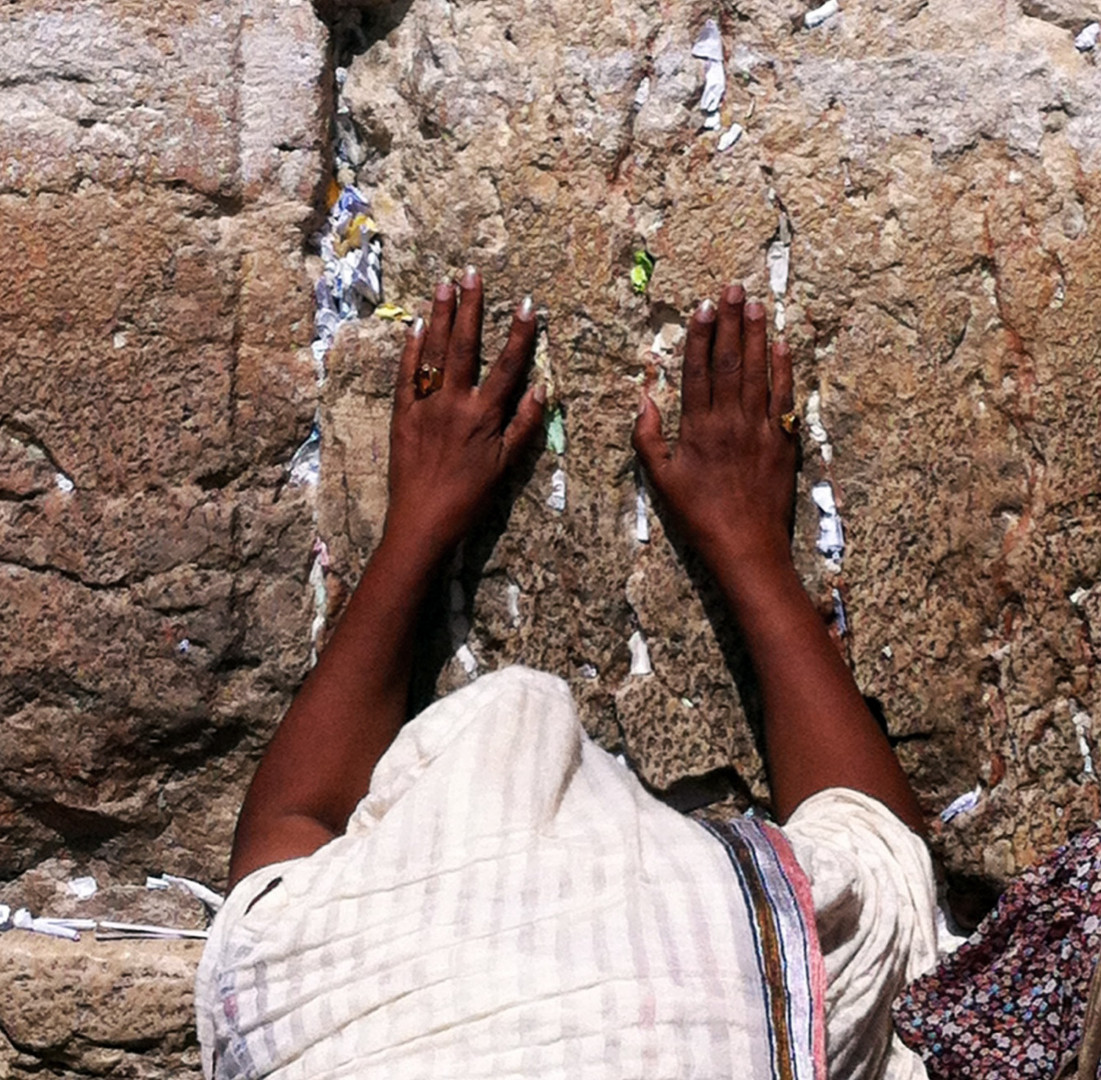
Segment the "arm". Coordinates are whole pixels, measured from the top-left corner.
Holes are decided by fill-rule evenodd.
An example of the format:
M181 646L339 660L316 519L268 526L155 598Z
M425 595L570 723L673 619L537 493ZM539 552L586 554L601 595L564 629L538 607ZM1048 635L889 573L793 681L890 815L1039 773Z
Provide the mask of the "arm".
M778 418L793 407L792 354L783 342L773 344L769 358L765 311L761 304L746 304L741 287L727 286L717 309L706 300L689 323L683 373L680 432L674 447L663 438L659 413L644 391L634 439L636 449L668 511L713 574L742 632L763 695L765 754L775 808L781 823L810 795L832 786L853 788L878 798L912 829L923 831L922 815L908 781L795 572L788 541L794 493L796 445Z
M529 299L518 308L503 354L481 386L475 386L479 364L483 298L481 279L469 267L461 282L459 303L450 283L438 288L427 333L420 322L409 332L400 364L391 431L390 498L385 531L333 636L284 717L254 777L239 817L230 864L230 887L255 868L311 853L343 831L351 813L368 789L374 768L405 720L410 672L413 628L431 582L478 517L504 471L541 424L542 393L527 391L509 423L509 407L533 349L535 324ZM444 370L443 387L423 399L414 394L414 372L423 362Z

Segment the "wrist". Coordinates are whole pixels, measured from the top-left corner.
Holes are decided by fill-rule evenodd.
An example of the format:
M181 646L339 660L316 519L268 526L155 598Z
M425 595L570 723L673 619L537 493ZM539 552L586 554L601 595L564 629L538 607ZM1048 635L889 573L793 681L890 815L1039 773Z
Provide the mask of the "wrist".
M396 516L388 512L381 540L372 557L405 574L431 579L452 559L457 543L450 530L442 530L426 519Z
M805 593L793 561L785 534L782 540L771 544L749 545L743 542L712 544L698 549L706 565L719 586L736 616L740 617L753 609L776 604L780 600Z
M725 527L703 532L690 541L715 577L721 579L767 579L778 578L793 568L789 536L783 527L755 529L733 529Z

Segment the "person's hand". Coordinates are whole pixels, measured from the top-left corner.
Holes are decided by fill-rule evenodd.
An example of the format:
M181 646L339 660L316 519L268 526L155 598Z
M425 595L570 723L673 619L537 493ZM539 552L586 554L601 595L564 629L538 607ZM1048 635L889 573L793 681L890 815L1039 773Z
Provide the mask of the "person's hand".
M791 353L782 340L772 345L770 365L765 307L758 303L745 303L744 289L734 284L725 287L718 308L706 300L689 321L683 368L680 430L673 447L663 437L659 412L644 389L632 440L654 487L686 541L700 553L713 570L733 563L749 568L790 558L789 543L797 450L796 439L783 428L780 418L792 408L793 387Z
M508 340L498 360L481 385L476 385L480 365L483 306L482 278L469 266L458 287L443 283L437 289L427 330L420 321L409 331L399 368L391 431L387 532L427 543L434 554L442 557L463 539L480 514L505 471L541 427L545 389L528 389L512 412L534 347L536 326L530 298L523 300L514 316ZM421 398L416 391L413 378L423 365L440 370L439 387Z

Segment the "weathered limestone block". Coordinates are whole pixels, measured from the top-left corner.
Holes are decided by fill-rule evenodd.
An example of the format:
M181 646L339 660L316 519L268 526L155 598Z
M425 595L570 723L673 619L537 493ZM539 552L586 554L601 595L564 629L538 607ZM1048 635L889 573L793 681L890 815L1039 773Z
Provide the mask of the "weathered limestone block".
M107 904L135 905L125 890L155 867L218 882L224 879L228 843L240 798L262 747L309 663L313 600L307 577L313 536L313 490L287 486L285 464L310 429L318 390L309 350L314 300L302 253L325 176L330 83L326 31L307 2L181 0L152 10L121 0L76 4L45 1L8 6L0 17L1 109L0 202L6 224L0 250L0 582L0 740L6 759L0 786L0 879L9 879L52 855L73 874L95 863Z
M201 1075L193 1019L193 978L201 946L195 942L72 942L49 939L21 931L6 933L0 953L0 998L3 1002L3 1032L0 1036L0 1075L15 1080L41 1075L126 1077L144 1080L166 1080Z
M1096 232L1101 105L1091 57L1073 48L1080 19L998 4L849 5L821 27L807 31L769 3L725 7L618 0L585 17L560 0L524 4L417 2L352 62L345 92L368 155L358 174L384 234L387 298L420 309L436 280L474 261L488 279L487 358L495 355L513 304L529 291L546 317L548 353L565 418L567 450L534 459L458 567L470 650L484 669L519 660L569 677L590 730L608 746L625 749L656 785L733 761L759 796L764 772L741 703L750 692L734 634L696 567L684 568L655 515L649 544L635 539L636 471L628 441L639 377L656 368L658 401L674 419L679 331L695 303L732 277L784 312L801 402L817 390L834 455L827 464L808 441L795 538L798 566L826 613L838 589L850 622L845 644L865 692L876 700L931 814L979 783L979 808L935 830L951 867L1003 878L1097 815L1097 789L1074 726L1100 709L1086 612L1067 598L1101 576L1101 529L1096 522L1099 245ZM397 343L391 330L368 327L344 339L325 390L321 532L333 551L330 597L345 595L382 526L388 398ZM720 22L728 75L720 128L740 122L746 134L725 152L697 109L704 71L690 50L706 17ZM842 574L830 572L813 549L816 514L805 492L823 477L834 485L849 536ZM440 688L464 681L445 597L425 652L442 664ZM790 230L790 279L780 298L770 295L766 250L786 232ZM645 247L657 260L646 296L634 295L627 277L633 252ZM639 629L648 643L653 675L632 675L628 639ZM556 467L569 476L564 513L545 504Z

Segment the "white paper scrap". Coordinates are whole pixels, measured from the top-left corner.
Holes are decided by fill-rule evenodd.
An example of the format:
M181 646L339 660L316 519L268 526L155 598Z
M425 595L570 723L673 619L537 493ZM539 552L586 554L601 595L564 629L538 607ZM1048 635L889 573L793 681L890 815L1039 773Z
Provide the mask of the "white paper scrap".
M1073 593L1069 595L1069 602L1075 606L1081 606L1090 594L1091 588L1080 587Z
M723 59L723 53L721 33L716 21L709 18L705 23L692 49L692 56L701 59L721 63Z
M706 113L712 113L718 110L725 93L726 81L724 68L721 62L707 61L705 71L705 81L699 104L700 110Z
M969 812L977 806L981 795L981 785L977 784L973 790L965 793L954 800L941 812L940 817L941 821L947 823L961 814Z
M838 588L832 588L832 596L834 611L835 623L839 635L844 636L848 633L848 629L847 614L842 595Z
M96 924L96 920L87 918L73 918L39 917L36 921L42 924L48 924L78 931L95 929Z
M631 636L628 643L631 654L631 663L630 674L638 676L651 675L653 671L646 642L640 631L636 630Z
M1076 49L1081 52L1087 52L1092 50L1097 46L1099 38L1101 38L1101 23L1093 22L1087 26L1078 34L1074 40L1074 44Z
M787 290L790 266L790 245L777 240L770 245L766 257L769 274L770 288L775 297L782 297Z
M11 911L10 906L4 904L0 904L0 931L4 931L11 928Z
M111 940L128 938L164 940L171 939L189 939L204 940L209 936L206 930L194 930L147 924L133 924L110 921L101 921L97 924L96 933L97 940Z
M651 82L648 76L642 79L639 84L634 99L634 106L641 109L649 100L651 89Z
M567 479L566 473L561 469L556 469L551 478L551 492L546 501L547 506L559 513L564 512L566 505Z
M52 923L51 921L33 917L28 909L22 908L13 913L12 922L14 927L35 933L75 941L80 941L80 934L78 930L64 925Z
M820 393L816 390L809 395L806 404L804 417L807 430L813 440L819 444L820 452L824 462L828 464L832 461L833 449L828 440L828 434L821 420L820 409Z
M473 678L478 674L479 668L478 662L472 651L466 643L462 643L455 652L455 657L463 668L468 677Z
M587 662L581 665L579 671L581 676L586 679L591 680L598 678L598 670L591 664Z
M68 476L58 471L55 475L55 483L58 490L65 494L69 494L73 492L75 488L75 484Z
M1080 710L1072 719L1078 741L1079 749L1082 755L1084 763L1083 770L1086 775L1091 777L1095 776L1095 771L1089 737L1092 732L1092 719L1089 713Z
M507 608L510 622L513 627L519 626L521 621L521 613L519 603L521 590L518 584L509 582L506 591Z
M843 525L837 510L833 489L828 481L821 481L812 487L811 496L819 511L819 525L816 545L819 552L834 562L839 563L843 557L845 548Z
M79 900L86 900L95 895L98 890L98 884L94 876L84 876L70 879L67 884L68 892Z
M310 632L311 648L311 667L316 663L317 655L317 645L326 626L328 605L327 588L324 566L320 555L315 557L311 567L308 580L314 592L314 609L315 613Z
M224 903L224 897L198 881L169 874L162 874L164 880L185 890L213 911L219 911Z
M289 482L295 486L307 485L314 486L318 483L320 471L321 434L319 425L315 422L310 433L295 452L287 466Z
M650 539L650 531L648 519L648 504L645 489L639 485L636 494L636 539L641 543L648 543Z
M827 0L827 2L816 8L806 12L804 16L804 24L807 29L817 27L840 11L838 0Z
M721 152L728 150L738 142L744 133L744 129L741 124L734 122L722 135L719 140L717 149Z
M701 125L702 129L707 130L718 130L721 126L721 114L716 110L707 114Z

